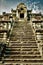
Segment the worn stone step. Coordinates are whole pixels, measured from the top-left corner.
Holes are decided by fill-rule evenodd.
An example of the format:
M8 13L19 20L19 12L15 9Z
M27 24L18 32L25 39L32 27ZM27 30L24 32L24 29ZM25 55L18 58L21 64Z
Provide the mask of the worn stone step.
M16 37L17 40L18 39L24 39L25 40L26 39L35 41L35 38L30 37L26 38L24 38L20 36L21 37ZM15 37L11 37L11 39L15 38Z
M28 59L23 58L19 59L20 58L15 58L15 59L11 57L7 58L2 59L4 60L14 60L12 59L17 60L43 60L39 58L26 58Z
M20 56L16 55L4 55L4 58L10 58L19 59L17 58L22 59L20 58L25 59L30 59L28 58L33 59L37 58L38 59L39 58L40 60L41 56L39 55L34 55L30 54L32 55L18 55Z
M35 52L31 51L30 52L28 51L14 51L16 52L13 51L9 52L11 51L7 51L6 50L5 55L16 55L14 56L19 55L25 55L23 56L27 55L28 55L28 56L32 54L33 55L40 55L40 52L36 51Z
M20 52L16 52L18 51L14 52L13 51L9 52L8 51L4 53L7 55L14 55L16 56L18 54L19 55L32 55L30 54L36 55L40 55L40 52L36 52L30 51L32 52L25 52L27 51L23 52L22 51ZM15 55L15 54L16 54L16 55Z
M37 52L37 54L39 50L38 49L34 50L36 49L25 49L19 48L21 49L12 49L4 51L6 52L11 52L9 51L14 52L21 52L19 51L26 52Z
M35 42L27 42L29 41L24 42L20 41L22 42L9 42L12 44L26 44L33 45L37 45L37 43Z
M35 39L25 39L19 38L13 37L15 38L10 38L11 41L16 41L22 39L22 41L35 41Z
M31 63L33 62L25 63L21 62L23 63L18 62L20 63L15 62L17 63L4 63L4 65L22 65L20 64L25 65L43 65L43 63Z
M30 47L28 46L32 47L36 47L38 45L34 44L11 44L11 46L15 46L13 47L18 46L23 47L21 46L25 47L23 46L28 47L26 46Z
M10 48L11 49L6 48L6 51L20 51L21 49L21 48L12 48L14 49ZM23 49L22 47L22 52L23 51L32 51L32 49L26 49L28 48ZM34 49L34 51L35 51L35 50ZM36 51L37 51L37 50L36 49Z
M34 63L43 63L43 60L28 60L24 59L26 60L4 60L5 62L12 63L10 62L15 63L21 63L19 62L24 63L31 63L29 62Z
M17 45L19 46L15 45L17 46L11 46L12 49L12 47L15 48L13 47L18 48L16 47L20 48L22 47L23 48L39 48L36 46L23 46Z
M26 42L31 43L33 43L31 44L36 43L37 45L36 41L28 41L30 40L26 41L22 41L16 40L18 41L11 41L10 39L10 43L21 43L19 42L28 43Z
M16 38L17 39L24 39L25 40L26 39L35 41L35 38L31 37L28 37L24 38L21 36L17 37L16 35ZM11 37L10 39L11 39L15 38L15 37Z
M22 47L22 51L39 51L39 49L37 48L23 48ZM10 47L12 48L6 48L6 51L20 51L21 49L21 48L14 48Z
M16 38L28 39L35 39L35 37L31 36L27 36L21 35L17 35ZM11 35L11 38L15 38L14 34L12 37Z
M12 46L8 47L5 47L11 49L16 49L14 48L20 49L21 47L20 46ZM26 46L28 47L23 47L21 48L23 48L26 49L24 48L34 49L38 49L38 47L32 47L28 46L30 47Z
M38 48L23 48L22 47L22 51L39 51ZM20 51L21 49L21 48L7 48L4 50L9 51Z

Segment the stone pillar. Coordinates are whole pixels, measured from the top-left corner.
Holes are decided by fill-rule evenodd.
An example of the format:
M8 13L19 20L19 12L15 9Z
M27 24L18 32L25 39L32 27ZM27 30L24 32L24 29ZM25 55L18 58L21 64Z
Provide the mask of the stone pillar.
M18 12L18 11L17 9L16 16L19 17Z
M27 16L27 12L24 13L24 18L28 17Z
M7 38L6 31L3 35L3 42L6 43L6 36Z
M11 27L11 23L8 23L8 29L9 31Z
M4 25L4 29L7 29L7 23L3 23L6 25Z

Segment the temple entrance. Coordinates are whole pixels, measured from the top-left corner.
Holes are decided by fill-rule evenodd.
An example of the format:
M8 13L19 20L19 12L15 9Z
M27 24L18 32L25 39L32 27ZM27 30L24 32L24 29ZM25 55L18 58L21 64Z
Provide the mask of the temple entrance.
M20 18L24 18L24 13L20 13Z
M22 20L27 20L27 8L24 3L20 3L17 7L16 15L17 14L16 16L20 22Z

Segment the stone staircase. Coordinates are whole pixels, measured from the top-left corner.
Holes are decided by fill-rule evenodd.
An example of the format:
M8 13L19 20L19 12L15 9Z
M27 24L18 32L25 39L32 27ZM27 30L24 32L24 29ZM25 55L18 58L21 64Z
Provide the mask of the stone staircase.
M13 31L12 29L12 34L10 36L9 42L9 46L6 47L3 59L2 61L3 65L27 65L25 64L30 65L36 65L34 64L38 65L40 64L38 63L43 64L43 60L41 59L41 55L38 48L37 43L35 39L35 36L33 31L31 27L31 24L27 21L28 22L24 21L16 21L18 22L14 22Z

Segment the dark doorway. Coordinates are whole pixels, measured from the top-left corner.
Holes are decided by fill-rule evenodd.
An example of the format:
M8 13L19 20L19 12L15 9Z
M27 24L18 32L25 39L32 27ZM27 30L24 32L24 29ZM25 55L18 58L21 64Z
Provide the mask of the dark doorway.
M24 13L21 13L20 16L20 18L24 18Z

